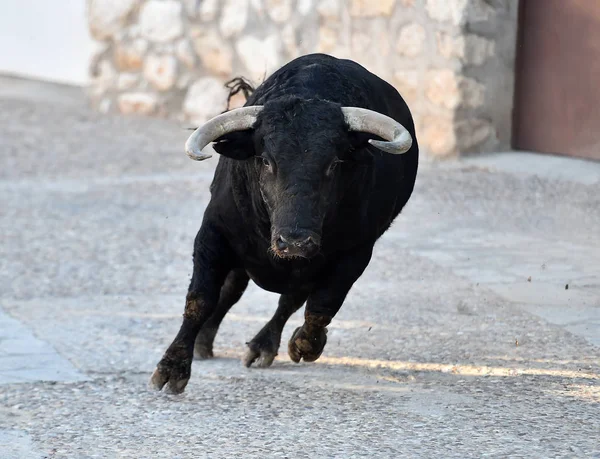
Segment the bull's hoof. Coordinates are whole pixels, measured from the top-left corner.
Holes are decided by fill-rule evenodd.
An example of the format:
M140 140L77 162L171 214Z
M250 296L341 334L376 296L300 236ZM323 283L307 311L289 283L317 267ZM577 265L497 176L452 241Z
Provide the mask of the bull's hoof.
M243 362L246 367L250 367L254 362L258 368L267 368L271 366L277 354L280 341L280 334L275 335L267 328L265 328L254 338L247 344L249 349L243 358Z
M288 353L290 357L294 362L299 363L301 359L307 362L311 362L315 361L319 358L323 351L327 341L327 328L322 328L314 329L309 335L304 329L304 327L298 327L294 332L288 344Z
M160 391L164 388L166 392L178 394L183 392L190 378L191 372L191 367L192 355L188 351L177 345L171 345L161 360L158 364L156 369L151 377L150 383L155 389Z

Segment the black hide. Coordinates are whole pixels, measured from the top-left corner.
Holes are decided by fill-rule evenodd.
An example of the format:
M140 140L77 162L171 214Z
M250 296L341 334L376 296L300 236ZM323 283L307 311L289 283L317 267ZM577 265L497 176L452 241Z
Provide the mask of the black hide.
M349 290L370 262L373 246L406 204L413 190L418 166L418 146L411 114L404 100L392 86L354 62L320 54L313 54L298 58L278 70L257 88L245 104L265 106L252 130L224 135L214 146L221 155L211 187L211 198L194 245L194 270L187 298L183 326L158 366L152 381L160 390L166 383L173 392L182 392L189 377L194 339L196 356L203 358L212 356L212 342L220 322L230 308L241 296L250 278L263 288L283 295L273 318L248 345L250 349L245 361L248 366L257 361L260 366L269 366L277 353L284 323L307 300L304 325L296 330L288 345L288 353L294 361L317 359L325 347L327 326L342 304ZM387 154L368 144L369 134L348 132L341 110L343 106L368 108L395 119L407 128L414 140L411 149L403 155Z

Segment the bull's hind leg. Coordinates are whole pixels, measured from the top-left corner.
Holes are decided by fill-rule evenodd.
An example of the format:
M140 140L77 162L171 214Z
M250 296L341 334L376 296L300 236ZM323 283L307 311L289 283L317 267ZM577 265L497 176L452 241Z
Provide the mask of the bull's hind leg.
M258 367L263 368L269 367L276 356L281 340L281 335L286 322L291 316L295 312L303 305L308 296L308 292L299 292L301 293L285 294L280 296L278 307L274 315L271 319L251 341L247 344L249 349L244 358L245 367L249 367L256 361Z
M206 323L201 328L196 339L194 349L194 358L199 359L207 359L213 357L213 343L221 322L232 306L239 301L245 290L250 279L244 270L232 270L228 275L221 289L217 307Z

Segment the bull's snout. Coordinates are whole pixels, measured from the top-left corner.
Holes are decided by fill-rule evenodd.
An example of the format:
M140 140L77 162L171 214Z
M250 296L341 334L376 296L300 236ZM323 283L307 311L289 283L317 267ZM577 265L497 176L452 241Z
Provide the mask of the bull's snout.
M297 230L283 230L275 234L273 240L273 249L277 255L283 258L288 257L298 257L309 258L315 255L319 251L320 245L320 236L311 231L299 229Z

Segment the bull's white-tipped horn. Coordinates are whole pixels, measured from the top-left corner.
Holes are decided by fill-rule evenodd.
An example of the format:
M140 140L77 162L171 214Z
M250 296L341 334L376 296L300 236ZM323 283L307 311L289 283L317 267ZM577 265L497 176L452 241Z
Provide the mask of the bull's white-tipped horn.
M202 150L210 143L228 133L249 129L253 126L256 121L258 115L263 107L261 106L249 106L235 109L219 115L213 118L197 129L192 133L186 142L185 147L186 154L192 159L200 161L210 158L212 155L203 153Z
M341 107L346 123L351 131L365 132L376 135L387 140L382 141L371 139L367 141L377 148L385 152L392 154L402 154L407 152L412 146L412 138L409 132L402 124L391 118L378 112L358 107Z

